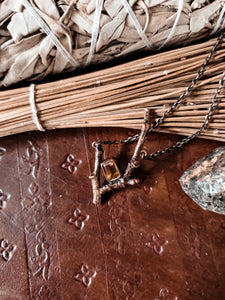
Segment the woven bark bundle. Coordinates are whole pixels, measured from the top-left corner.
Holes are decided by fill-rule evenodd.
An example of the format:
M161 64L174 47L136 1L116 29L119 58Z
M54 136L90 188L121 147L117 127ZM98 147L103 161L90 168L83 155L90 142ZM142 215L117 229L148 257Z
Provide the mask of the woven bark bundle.
M2 0L0 4L0 86L8 86L14 83L26 80L40 80L50 74L56 74L67 71L71 71L79 67L83 67L90 63L95 64L103 62L141 50L153 51L170 46L176 47L181 44L187 44L221 29L224 25L222 18L224 1L184 0L183 7L178 0L122 0L73 0L62 0L58 1L48 0L34 0L26 1ZM52 32L47 36L43 29L26 6L25 2L29 2L34 11ZM51 39L52 34L66 51L66 55L62 51ZM101 3L99 25L96 24L97 17L96 10ZM130 13L125 7L124 2L129 3ZM139 27L135 24L134 20L138 21ZM69 63L67 57L71 58ZM91 44L94 48L90 49Z

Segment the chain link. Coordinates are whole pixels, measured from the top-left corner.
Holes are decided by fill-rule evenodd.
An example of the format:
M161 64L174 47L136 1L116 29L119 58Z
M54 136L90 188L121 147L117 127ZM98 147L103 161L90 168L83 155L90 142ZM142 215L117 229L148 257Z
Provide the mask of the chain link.
M200 67L198 73L194 78L191 83L186 89L178 98L176 102L171 105L169 109L165 111L161 117L157 119L153 125L149 128L148 134L161 125L170 114L175 111L175 110L186 98L189 93L193 90L195 86L198 82L201 77L203 76L207 66L211 60L218 47L222 41L225 35L225 32L222 32L213 46L205 60ZM193 134L179 141L175 144L171 146L147 155L145 151L141 151L141 159L151 159L169 152L181 147L189 142L193 139L198 136L204 131L212 117L213 111L216 109L219 102L218 97L222 90L225 80L225 70L223 76L219 82L219 85L217 89L207 113L204 121L200 129L199 129ZM123 139L111 141L99 140L96 142L94 142L94 145L106 145L131 143L139 139L140 134L136 134L136 135Z

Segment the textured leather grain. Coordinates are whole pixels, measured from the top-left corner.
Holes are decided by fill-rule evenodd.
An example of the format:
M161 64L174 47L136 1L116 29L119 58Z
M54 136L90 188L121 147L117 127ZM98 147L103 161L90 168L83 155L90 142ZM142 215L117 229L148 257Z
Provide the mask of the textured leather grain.
M97 208L92 203L92 191L89 176L94 166L94 150L91 145L95 139L119 139L135 132L122 129L72 129L40 133L36 132L2 138L0 144L0 300L30 299L101 300L109 299L116 300L131 299L140 300L221 299L225 292L225 216L202 210L182 190L178 181L183 172L196 161L215 148L224 145L218 142L198 140L182 149L151 161L144 161L134 175L143 181L139 185L114 192L104 197L104 203ZM104 158L116 157L121 170L124 170L135 145L123 146L104 146ZM177 141L179 137L163 134L152 134L143 147L149 152L155 151Z

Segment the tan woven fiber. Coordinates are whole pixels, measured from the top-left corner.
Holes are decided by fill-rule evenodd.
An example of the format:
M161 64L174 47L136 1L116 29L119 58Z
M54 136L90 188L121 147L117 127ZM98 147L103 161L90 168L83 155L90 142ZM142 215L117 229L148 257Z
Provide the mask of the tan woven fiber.
M40 122L45 129L80 127L114 126L140 129L143 120L144 107L154 108L155 117L160 116L177 98L186 88L196 74L201 64L217 39L212 39L205 42L153 55L110 68L58 81L35 85L35 97ZM196 131L202 124L225 67L224 63L225 51L225 41L223 41L208 67L204 76L199 82L195 89L182 105L176 111L158 130L162 132L176 133L183 135L188 135ZM29 100L30 94L30 87L0 91L0 136L38 129L33 121ZM214 115L212 120L202 137L225 141L225 95L224 90L221 95L219 108Z

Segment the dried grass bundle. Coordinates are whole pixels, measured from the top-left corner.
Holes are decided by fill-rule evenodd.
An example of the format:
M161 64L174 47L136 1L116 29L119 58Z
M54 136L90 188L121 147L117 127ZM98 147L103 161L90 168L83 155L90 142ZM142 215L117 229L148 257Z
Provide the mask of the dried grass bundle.
M48 0L23 0L19 1L9 0L0 0L0 85L7 86L20 81L32 79L40 80L47 75L70 71L88 64L108 61L135 51L147 49L154 50L170 45L176 46L186 44L215 32L224 27L224 1L218 0L211 1L199 0L107 0L62 0L58 1Z
M37 85L35 89L36 104L39 110L40 123L47 129L90 126L114 126L140 129L143 121L144 108L149 107L155 111L155 117L160 116L177 98L188 86L216 40L212 39L205 42L157 54L108 69L98 71L54 82ZM225 42L223 41L208 67L204 77L184 103L177 110L158 130L164 132L188 135L196 131L202 124L221 77L224 70ZM1 136L37 129L33 121L29 102L30 92L29 87L0 91L0 136ZM207 130L201 137L225 141L225 94L223 90L220 104Z

